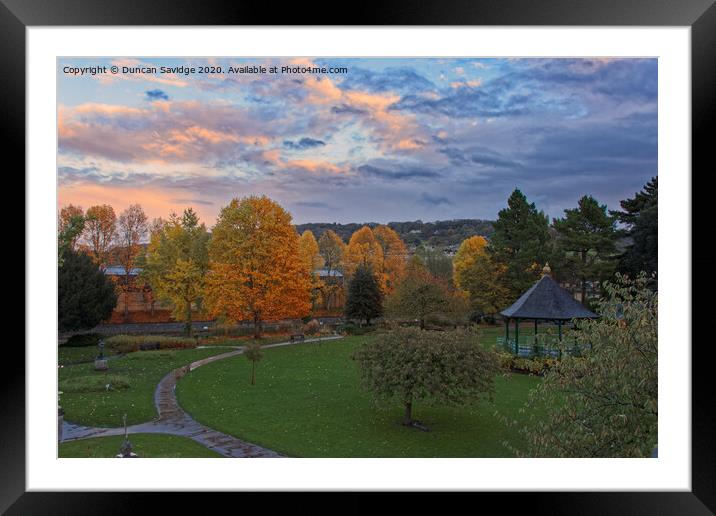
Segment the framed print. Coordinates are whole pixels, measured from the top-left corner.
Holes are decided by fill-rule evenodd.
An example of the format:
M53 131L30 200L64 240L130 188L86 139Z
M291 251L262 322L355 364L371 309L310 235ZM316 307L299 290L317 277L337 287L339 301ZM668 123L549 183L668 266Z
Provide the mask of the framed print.
M714 354L708 345L692 344L706 303L692 302L692 276L703 262L692 257L692 237L708 218L691 215L707 189L692 189L693 171L713 156L706 134L712 126L716 8L708 1L602 4L594 2L425 3L408 9L387 2L348 21L316 19L292 7L276 12L254 5L109 2L3 2L0 11L8 149L26 164L26 365L3 373L2 509L18 515L57 506L57 512L124 512L136 506L138 491L298 491L396 491L531 492L509 502L552 514L629 512L708 513L716 508L710 392L705 373ZM20 347L7 346L9 363L22 364Z

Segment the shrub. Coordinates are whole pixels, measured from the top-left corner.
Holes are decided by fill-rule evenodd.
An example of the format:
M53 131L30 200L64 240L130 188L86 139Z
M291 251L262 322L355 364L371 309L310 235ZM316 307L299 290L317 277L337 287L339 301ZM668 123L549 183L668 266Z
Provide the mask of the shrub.
M102 335L97 333L85 333L71 336L62 346L67 347L82 347L97 346L99 341L102 337Z
M192 338L173 336L151 335L140 335L136 336L130 335L117 335L105 340L106 344L113 346L121 353L129 353L151 348L158 349L187 349L196 347L196 340Z
M175 350L159 350L147 351L140 353L136 353L128 355L127 359L133 360L156 359L169 359L173 358L176 354Z
M130 382L128 378L124 376L111 374L96 374L92 375L69 378L59 381L59 390L64 393L81 392L102 392L112 390L123 390L130 387Z
M321 326L318 320L313 319L304 325L303 332L307 335L315 335L320 332Z
M375 331L376 327L365 326L361 326L350 323L340 326L339 326L338 330L340 333L344 333L348 335L354 335L358 336L367 334Z

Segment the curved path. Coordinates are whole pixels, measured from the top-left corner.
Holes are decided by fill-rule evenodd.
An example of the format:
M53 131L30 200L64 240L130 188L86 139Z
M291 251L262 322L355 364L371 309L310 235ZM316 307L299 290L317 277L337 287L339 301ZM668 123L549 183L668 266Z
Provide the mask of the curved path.
M226 457L261 458L271 458L283 456L273 451L220 432L197 422L180 407L176 398L175 389L177 381L191 371L208 363L232 357L243 353L244 347L234 347L232 351L209 357L171 371L159 383L154 394L154 400L159 416L154 421L128 426L128 434L143 433L167 434L187 437ZM124 435L124 427L110 428L87 427L64 422L61 442L98 437ZM292 342L285 342L263 346L262 349L312 342L341 339L343 337L335 336Z

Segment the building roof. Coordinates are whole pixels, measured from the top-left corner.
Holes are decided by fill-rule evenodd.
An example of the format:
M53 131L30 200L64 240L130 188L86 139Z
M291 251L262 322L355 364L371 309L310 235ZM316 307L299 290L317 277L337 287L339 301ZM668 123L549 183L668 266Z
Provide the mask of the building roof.
M584 318L597 318L596 314L587 309L554 281L549 275L545 274L510 307L500 312L503 316L511 318L565 320Z
M122 266L109 266L104 269L104 274L107 275L125 276L125 268ZM136 267L130 269L129 276L137 276L142 272L142 268Z

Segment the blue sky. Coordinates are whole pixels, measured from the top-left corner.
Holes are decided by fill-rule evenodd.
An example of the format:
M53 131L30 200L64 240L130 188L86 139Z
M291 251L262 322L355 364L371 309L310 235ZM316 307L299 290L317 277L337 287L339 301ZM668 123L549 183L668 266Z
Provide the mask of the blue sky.
M616 209L619 200L633 195L657 170L657 59L375 59L266 58L166 59L133 58L73 59L58 60L58 204L112 204L117 212L138 201L152 218L193 206L209 226L230 198L266 193L290 210L296 222L377 222L463 218L495 218L512 190L517 187L551 217L559 216L585 193ZM173 73L73 75L63 72L66 67L98 66L221 66L222 74L182 74ZM347 73L233 74L226 70L233 65L346 67Z

